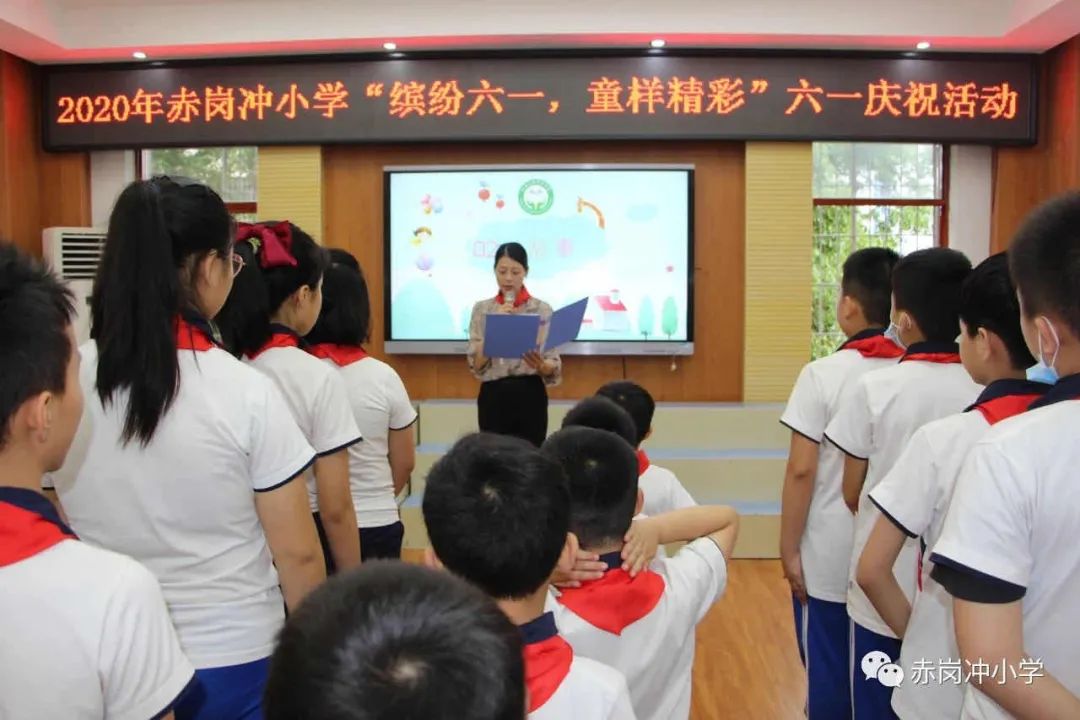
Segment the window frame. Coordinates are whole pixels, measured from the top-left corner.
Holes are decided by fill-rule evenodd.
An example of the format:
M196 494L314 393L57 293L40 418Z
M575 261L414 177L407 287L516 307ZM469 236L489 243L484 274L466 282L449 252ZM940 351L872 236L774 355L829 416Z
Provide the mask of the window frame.
M231 215L248 214L253 215L257 215L258 209L258 202L257 201L225 201L226 208ZM146 164L144 160L144 154L159 148L136 148L134 162L135 175L137 179L142 180L149 179Z
M817 197L816 193L812 200L812 213L815 218L818 207L929 207L937 209L935 240L935 247L949 247L948 225L949 221L949 197L951 188L950 145L942 143L940 155L940 197L911 199L903 198L893 198ZM813 324L818 284L811 281L812 302L811 313L811 339L809 353L810 359L815 359L815 342L819 336L826 336L832 334L817 332ZM818 235L812 234L812 262L817 251L816 240Z

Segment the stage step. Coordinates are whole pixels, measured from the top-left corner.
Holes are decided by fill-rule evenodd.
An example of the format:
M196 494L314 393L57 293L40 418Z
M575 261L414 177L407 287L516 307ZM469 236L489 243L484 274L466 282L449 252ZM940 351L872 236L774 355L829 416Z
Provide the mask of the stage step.
M718 450L731 449L787 449L790 438L789 431L778 423L783 407L774 404L702 403L661 403L657 407L653 423L653 434L646 443L649 448ZM474 401L450 400L436 400L419 403L419 440L424 445L450 445L463 435L476 431L476 406ZM565 414L572 406L573 402L553 401L549 407L549 428L552 432L560 427Z

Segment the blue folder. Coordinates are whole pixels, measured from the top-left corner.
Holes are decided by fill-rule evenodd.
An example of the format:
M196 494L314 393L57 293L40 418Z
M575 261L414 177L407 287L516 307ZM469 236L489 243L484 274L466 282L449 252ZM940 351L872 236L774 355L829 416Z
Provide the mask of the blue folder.
M540 316L533 314L529 315L519 314L486 314L483 354L491 358L519 359L527 352L538 349L537 341L540 327Z
M588 298L584 298L574 303L566 306L553 313L551 317L546 341L543 347L544 352L548 351L575 340L579 334L588 303Z

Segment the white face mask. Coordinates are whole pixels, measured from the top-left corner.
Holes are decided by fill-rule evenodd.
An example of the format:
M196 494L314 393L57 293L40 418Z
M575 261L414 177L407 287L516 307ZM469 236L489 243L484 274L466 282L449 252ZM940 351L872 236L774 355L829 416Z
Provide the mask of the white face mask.
M907 345L900 339L900 326L891 321L889 326L884 333L884 336L903 350L907 350Z
M1059 337L1053 325L1044 316L1044 318L1057 346L1051 359L1047 361L1043 351L1041 335L1037 337L1038 349L1038 362L1027 370L1027 378L1033 381L1053 385L1057 383L1059 376L1054 366L1060 349Z

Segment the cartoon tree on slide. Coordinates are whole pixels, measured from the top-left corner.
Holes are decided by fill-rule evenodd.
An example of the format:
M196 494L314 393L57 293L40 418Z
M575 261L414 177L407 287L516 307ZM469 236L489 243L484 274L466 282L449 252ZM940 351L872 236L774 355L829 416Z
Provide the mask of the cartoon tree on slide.
M674 297L669 296L664 302L662 310L661 328L663 333L670 339L675 334L678 324L678 311Z
M643 300L640 307L638 315L638 332L647 340L650 335L654 334L655 322L655 314L654 305L651 297L646 296Z

